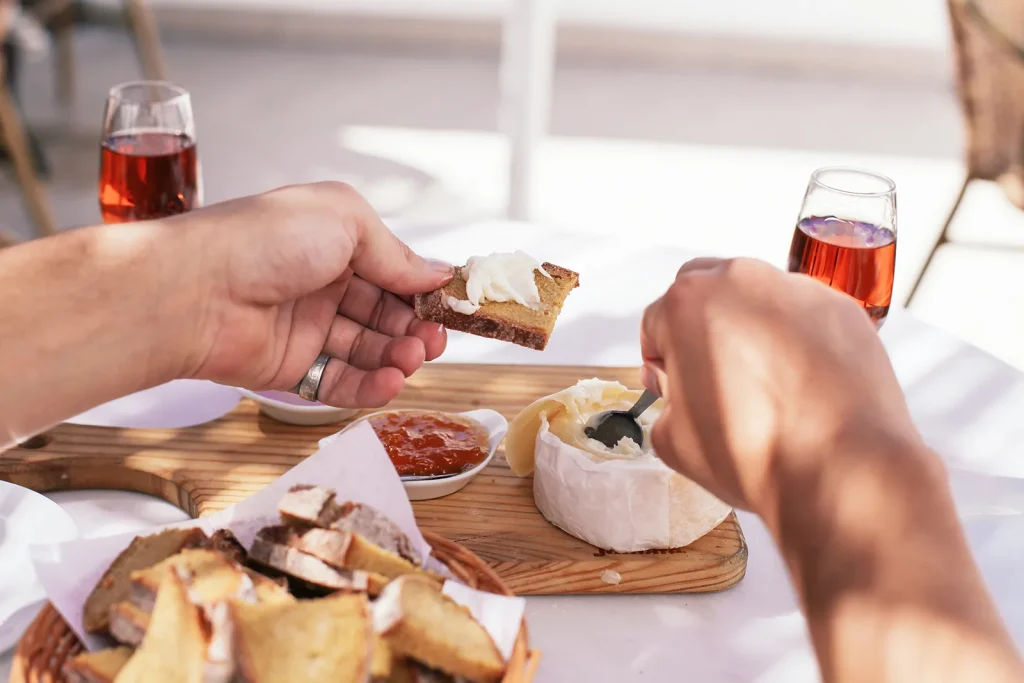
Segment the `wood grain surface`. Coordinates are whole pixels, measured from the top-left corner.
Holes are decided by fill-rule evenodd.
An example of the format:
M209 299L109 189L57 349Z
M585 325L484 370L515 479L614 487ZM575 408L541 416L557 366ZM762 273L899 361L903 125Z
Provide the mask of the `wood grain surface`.
M281 424L259 413L255 404L247 400L215 422L181 430L136 430L64 425L50 432L48 441L37 448L19 448L0 454L0 478L41 492L82 489L121 489L153 494L174 503L194 516L215 512L254 493L316 450L316 441L341 427L300 427ZM686 548L625 554L607 553L558 530L542 517L533 503L532 479L513 476L500 452L488 467L464 489L446 498L412 503L421 527L463 544L490 564L513 591L522 595L550 594L711 592L726 589L743 578L748 549L734 514L724 524ZM598 377L637 386L636 368L611 368L430 364L410 379L404 392L390 407L462 411L482 407L492 408L510 419L534 399L559 391L582 378ZM607 569L622 576L617 585L601 578Z

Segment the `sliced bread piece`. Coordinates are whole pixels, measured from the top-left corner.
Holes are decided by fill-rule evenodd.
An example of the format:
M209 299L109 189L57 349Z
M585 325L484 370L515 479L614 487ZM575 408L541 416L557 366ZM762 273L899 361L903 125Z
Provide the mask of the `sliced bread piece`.
M340 515L340 510L335 500L336 492L327 488L309 485L295 485L290 488L278 505L279 514L285 523L302 523L322 527L326 527Z
M453 676L462 676L479 683L497 683L503 676L506 666L493 640L481 624L474 619L468 610L441 592L436 585L416 575L406 575L390 582L373 605L374 628L383 636L392 650Z
M293 532L289 526L275 526L262 528L255 538L249 554L251 560L271 568L319 589L323 592L343 591L356 592L367 592L371 595L378 595L389 579L381 575L360 570L336 569L317 558L288 545Z
M199 546L217 551L223 554L235 562L243 565L246 560L246 552L243 546L229 529L219 529L212 534L207 541Z
M408 536L388 517L374 508L360 503L346 502L339 507L339 515L329 524L330 528L359 534L371 543L395 554L419 567L421 561Z
M385 640L374 632L372 639L373 639L371 662L371 678L374 682L381 681L388 681L391 675L395 657L390 648Z
M228 613L231 620L238 679L250 683L366 683L370 676L374 637L368 602L364 594L339 594L312 601L301 601L287 605L248 604L237 602L228 603Z
M132 649L125 647L105 649L94 652L83 652L68 660L63 667L63 673L67 683L112 683L119 672L132 655Z
M177 553L185 548L197 545L207 540L206 534L199 528L177 528L165 530L153 535L136 537L126 549L120 553L104 574L85 602L83 610L83 625L86 631L92 633L104 633L108 630L110 609L112 605L128 598L131 589L130 574L135 571L147 568Z
M123 645L137 647L142 641L150 623L150 613L143 610L128 600L113 604L110 609L109 626L109 631L114 640Z
M317 558L337 569L362 570L381 575L389 579L406 574L422 574L429 577L440 585L444 579L424 572L407 560L392 552L375 545L359 534L348 531L301 526L289 527L290 533L286 536L288 545Z
M339 504L335 501L335 492L329 488L308 486L293 486L279 504L279 512L285 524L308 525L323 528L330 528L357 533L370 542L401 557L417 566L421 563L410 540L397 524L371 506L350 502Z
M449 297L462 301L467 299L466 282L463 269L457 267L453 280L441 289L414 297L415 313L420 319L439 323L448 329L508 342L540 351L546 347L558 316L568 295L579 283L579 273L545 262L542 267L551 278L534 271L534 276L542 306L536 310L515 302L497 302L485 301L475 313L467 314L454 311L448 304Z
M264 602L290 602L294 599L278 583L251 570L247 570L227 556L217 551L198 548L185 550L149 568L131 573L131 602L144 611L150 610L157 591L167 573L176 572L186 583L192 600L198 604L207 604L251 593L253 600Z
M189 600L186 585L176 573L171 572L166 575L160 586L148 630L140 646L116 676L115 683L149 683L153 681L164 683L204 683L204 671L206 667L207 637L201 609Z

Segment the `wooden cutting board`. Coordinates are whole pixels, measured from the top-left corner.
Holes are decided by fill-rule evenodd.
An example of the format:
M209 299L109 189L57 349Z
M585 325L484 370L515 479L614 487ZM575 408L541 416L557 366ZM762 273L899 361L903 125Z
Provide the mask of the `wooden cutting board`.
M64 425L51 432L49 442L37 448L20 448L0 454L0 478L41 492L95 488L130 490L155 495L174 503L194 516L215 512L253 494L317 449L317 441L340 427L298 427L281 424L260 414L255 404L247 400L221 419L196 427L177 430L136 430ZM412 503L421 527L459 542L486 560L517 594L644 593L710 592L726 589L741 580L746 569L747 546L734 514L709 534L686 548L623 554L609 553L584 543L547 523L533 503L532 479L513 476L501 454L464 489L446 498ZM559 391L582 378L598 377L636 386L636 368L611 368L430 364L415 375L392 407L461 411L482 407L492 408L510 419L536 398ZM601 579L606 569L621 575L618 585Z

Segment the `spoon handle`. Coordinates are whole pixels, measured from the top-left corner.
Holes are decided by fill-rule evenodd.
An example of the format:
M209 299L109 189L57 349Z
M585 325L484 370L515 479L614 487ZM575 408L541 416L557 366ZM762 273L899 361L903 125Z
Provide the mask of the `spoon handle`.
M645 390L642 395L633 407L628 412L635 420L654 403L659 397L649 390Z

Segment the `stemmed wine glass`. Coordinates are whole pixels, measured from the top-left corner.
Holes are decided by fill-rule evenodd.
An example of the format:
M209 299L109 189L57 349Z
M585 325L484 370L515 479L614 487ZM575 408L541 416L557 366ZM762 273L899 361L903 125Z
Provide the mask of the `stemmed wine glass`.
M98 196L103 222L118 223L164 217L189 211L201 204L201 186L196 147L195 125L189 93L178 86L162 81L137 81L120 84L110 90L104 111Z
M858 301L878 328L884 323L891 303L895 268L896 246L896 194L894 182L883 175L864 170L836 167L817 169L810 178L792 240L788 264L788 271L805 274L849 295Z

